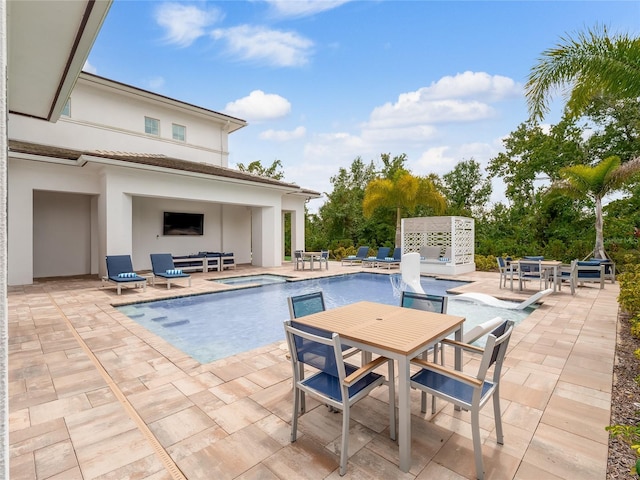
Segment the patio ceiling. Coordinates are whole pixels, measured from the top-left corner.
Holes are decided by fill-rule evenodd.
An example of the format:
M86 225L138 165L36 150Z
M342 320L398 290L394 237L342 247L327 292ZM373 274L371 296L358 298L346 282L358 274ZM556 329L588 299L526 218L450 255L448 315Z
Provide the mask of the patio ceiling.
M10 112L56 122L84 65L113 0L37 0L33 1L11 0L7 2L8 58L8 104Z

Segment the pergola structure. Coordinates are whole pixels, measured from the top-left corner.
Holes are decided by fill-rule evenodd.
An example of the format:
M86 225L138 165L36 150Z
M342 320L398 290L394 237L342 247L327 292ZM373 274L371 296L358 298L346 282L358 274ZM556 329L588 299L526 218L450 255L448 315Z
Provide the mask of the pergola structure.
M430 274L437 274L456 275L475 271L474 252L475 230L473 218L454 216L436 216L432 217L402 218L401 234L403 254L424 251L423 247L440 247L440 253L438 258L421 258L421 273Z

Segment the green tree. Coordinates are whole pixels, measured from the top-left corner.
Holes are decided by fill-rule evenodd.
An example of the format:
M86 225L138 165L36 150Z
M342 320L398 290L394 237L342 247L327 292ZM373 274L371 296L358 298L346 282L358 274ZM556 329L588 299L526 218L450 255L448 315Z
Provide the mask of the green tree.
M606 27L596 28L583 33L578 33L576 37L561 38L558 45L543 52L537 64L532 67L525 88L530 115L536 120L542 119L549 109L549 101L552 92L563 89L568 93L567 108L570 115L579 116L590 105L594 98L604 95L619 99L640 97L640 39L623 34L610 35Z
M480 213L489 201L492 191L492 186L489 178L483 178L479 163L472 158L469 160L464 160L458 163L451 172L443 175L444 185L444 191L452 213L455 215L471 215L474 213Z
M402 210L410 212L420 205L430 207L438 214L443 213L446 207L446 201L430 180L424 177L416 177L403 170L398 170L393 178L376 178L369 183L366 188L362 206L365 217L371 217L377 208L393 208L396 212L396 222L395 245L399 246L401 242L401 226Z
M502 178L505 184L505 197L511 201L513 207L519 210L528 210L536 201L536 193L542 187L535 182L541 178L555 180L559 178L558 170L562 167L579 163L587 163L588 155L586 151L583 138L584 130L576 124L576 120L564 118L559 124L550 127L549 131L545 131L541 126L531 121L524 122L502 142L506 150L490 160L487 171L491 177L496 176Z
M577 165L565 167L560 170L560 179L552 185L549 191L551 195L563 194L575 198L589 198L594 202L595 214L595 228L596 234L593 254L595 258L608 258L604 249L603 221L602 208L602 199L607 195L623 188L634 180L636 176L640 171L640 157L621 165L620 159L614 155L606 158L594 166L584 165Z
M366 186L375 176L375 168L372 162L366 165L361 157L355 157L349 169L341 167L337 175L331 176L330 181L333 186L332 192L326 194L328 200L319 208L318 217L314 222L314 227L321 231L314 233L318 238L324 237L327 246L331 241L342 240L348 240L354 244L365 241L367 224L362 212L362 203Z
M282 167L282 163L278 158L268 167L264 167L260 160L253 161L247 167L242 163L238 163L237 166L240 171L274 179L277 180L282 180L284 177L284 173L281 169Z

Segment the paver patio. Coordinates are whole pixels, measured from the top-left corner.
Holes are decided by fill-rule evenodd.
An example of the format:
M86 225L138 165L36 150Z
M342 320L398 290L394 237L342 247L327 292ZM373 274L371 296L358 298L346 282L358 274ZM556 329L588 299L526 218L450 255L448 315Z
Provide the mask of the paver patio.
M126 290L118 297L114 288L102 289L98 278L40 280L32 286L10 287L9 308L10 471L12 480L29 479L312 479L338 478L341 417L309 399L307 413L300 418L298 441L290 444L291 392L291 368L284 340L268 346L207 364L200 364L115 310L112 305L230 288L207 280L214 277L267 273L307 277L351 273L362 269L331 263L329 271L294 271L291 264L265 270L241 266L234 272L194 274L192 287L155 285L143 291ZM603 291L593 285L581 287L573 297L568 288L544 298L541 306L515 328L506 359L501 390L505 445L496 445L491 407L482 410L481 419L486 476L490 479L605 479L606 473L611 392L616 336L618 284L607 283ZM412 391L412 464L409 474L398 470L398 447L388 438L387 388L380 388L353 408L347 478L416 479L454 479L475 478L468 412L455 412L452 406L439 401L436 415L420 413L420 394ZM475 282L456 291L475 291L509 299L523 299L535 292L521 294L498 288L498 273L477 272L457 278Z

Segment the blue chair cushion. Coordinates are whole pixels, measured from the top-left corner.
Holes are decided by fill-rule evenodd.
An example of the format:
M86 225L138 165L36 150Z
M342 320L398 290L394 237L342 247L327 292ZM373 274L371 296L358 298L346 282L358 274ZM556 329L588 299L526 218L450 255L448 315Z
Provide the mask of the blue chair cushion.
M428 388L442 393L468 404L471 404L474 390L471 386L447 376L428 370L422 369L411 377L411 381L421 384ZM494 384L485 380L482 390L483 397Z
M339 378L324 372L319 372L301 381L301 383L337 401L342 402L342 391L339 382ZM381 375L371 372L365 376L348 388L350 398L374 382L380 379ZM347 376L357 370L357 367L345 363L345 371Z
M601 263L600 261L578 261L577 264L579 266L587 266L600 267Z

